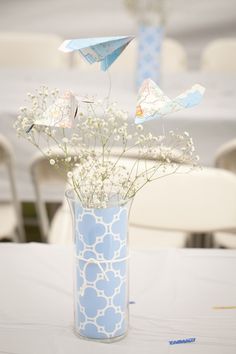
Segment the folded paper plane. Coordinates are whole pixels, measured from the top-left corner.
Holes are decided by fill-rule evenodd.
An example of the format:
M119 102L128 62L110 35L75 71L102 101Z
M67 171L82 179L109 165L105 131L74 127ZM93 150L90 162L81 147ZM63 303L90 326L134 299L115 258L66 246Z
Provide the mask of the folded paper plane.
M76 115L77 109L78 104L76 99L72 92L68 91L61 96L56 99L55 102L51 105L43 112L42 116L34 121L34 125L40 125L56 127L65 128L71 128Z
M190 89L181 94L175 98L171 99L165 95L155 82L150 79L144 81L139 90L137 102L136 111L135 123L138 124L151 120L160 118L167 115L167 114L179 111L183 109L192 107L200 103L202 99L205 89L202 85L196 84Z
M64 52L69 52L78 51L85 60L91 64L97 62L101 62L101 70L106 71L119 56L124 50L127 46L134 38L133 36L118 36L116 37L105 37L93 38L73 39L64 41L58 49Z

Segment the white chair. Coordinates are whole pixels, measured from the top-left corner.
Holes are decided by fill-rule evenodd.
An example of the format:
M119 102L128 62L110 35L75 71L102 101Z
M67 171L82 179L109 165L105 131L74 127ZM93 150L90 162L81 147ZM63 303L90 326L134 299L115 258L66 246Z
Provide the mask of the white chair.
M48 235L48 243L53 244L67 245L71 244L73 240L72 223L72 218L67 200L65 198L63 202L63 203L58 209L51 223L50 229Z
M40 153L36 153L31 162L31 175L36 197L36 210L38 218L40 231L43 242L48 242L48 235L50 224L46 204L46 200L45 196L49 193L53 196L53 191L56 191L56 195L61 194L63 200L63 195L67 177L62 169L59 171L54 167L50 165L48 158L44 156ZM56 149L53 149L52 158L55 156L60 157L60 151Z
M183 232L174 231L162 230L161 231L154 227L149 227L145 223L137 225L136 224L132 225L129 230L130 232L131 248L137 250L142 249L146 249L174 247L177 248L183 247L187 244L188 237L187 233ZM71 218L70 212L68 204L66 200L64 200L63 204L58 210L55 215L52 221L50 229L48 235L48 243L66 244L70 244L72 241ZM131 163L134 163L136 156L135 152L131 152L126 158L122 158L119 162L126 166L129 167ZM120 149L116 147L113 151L112 157L113 156L115 160L119 154L120 156ZM147 162L142 161L144 167L148 164L152 164L151 160ZM68 184L66 188L71 188ZM144 212L146 208L143 204ZM143 233L145 233L145 238L143 238Z
M170 38L166 38L163 42L162 55L162 68L161 70L165 73L175 73L182 72L187 70L187 57L186 52L183 46L176 40ZM137 64L138 44L138 40L134 39L125 49L116 61L112 64L111 68L111 72L121 72L129 73L134 76ZM91 65L83 60L79 54L75 52L74 59L74 66L80 68L80 70L99 70L99 65L101 64L96 63Z
M133 225L130 229L131 248L136 250L143 249L150 249L150 245L155 248L162 248L173 247L177 248L184 247L187 241L187 234L182 232L164 231L160 231L154 228L148 229L144 226L140 225L137 228L137 225ZM48 242L54 244L71 244L73 235L71 228L71 217L69 208L68 204L66 200L64 200L63 204L57 211L53 219L49 229L48 236ZM125 165L134 162L133 159L137 158L136 151L131 152L124 158L122 160ZM115 158L120 155L120 148L114 148L112 156ZM149 242L145 242L143 239L143 232L145 232L145 239L149 239ZM72 187L67 184L67 189Z
M236 177L232 174L223 170L211 169L195 170L192 173L174 174L168 177L162 178L145 186L137 195L131 211L131 229L133 224L138 227L144 226L145 228L162 230L177 231L191 235L187 241L189 246L200 247L210 247L212 244L212 233L221 230L229 230L236 229ZM183 165L179 171L186 169Z
M216 154L215 161L215 166L219 168L228 170L232 172L236 173L236 139L234 139L222 145L219 149Z
M186 50L185 49L177 40L171 38L167 38L163 41L162 62L162 72L168 74L177 73L187 71L188 67Z
M181 166L179 172L168 177L164 177L146 185L137 195L132 208L131 219L131 223L138 225L143 224L152 227L168 230L176 230L189 233L211 233L218 230L236 230L236 176L229 172L223 170L210 168L197 169L189 173L185 173L187 167Z
M232 233L233 232L218 232L214 234L214 247L217 248L221 248L236 249L236 232Z
M14 172L14 165L13 152L11 147L8 141L2 136L0 136L0 164L5 167L8 175L8 180L10 188L11 194L11 201L7 202L0 202L0 240L5 239L18 242L25 242L25 234L23 224L22 214L21 210L21 206L17 196L15 175Z
M236 139L234 139L222 145L219 149L216 154L215 161L215 166L219 168L228 170L236 174ZM224 233L220 232L222 233L215 233L214 236L214 243L215 247L217 247L236 248L236 232L235 234L231 233Z
M201 62L201 69L206 71L219 72L236 72L236 38L224 38L218 39L213 41L207 45L203 52Z
M161 231L155 228L148 228L142 225L136 225L130 224L129 230L130 246L132 250L152 250L156 249L173 247L174 248L181 248L185 246L187 241L188 235L182 232L176 232L163 230ZM56 244L67 245L71 244L73 239L72 224L70 210L67 201L65 200L62 205L57 211L52 221L48 236L48 242L52 244Z
M69 57L57 49L63 41L59 36L52 34L17 32L0 32L0 46L1 50L0 63L0 67L11 68L61 68L69 66Z
M172 247L177 248L181 248L185 246L188 238L187 234L183 232L164 230L159 230L155 227L148 227L145 222L140 224L132 223L132 216L131 219L131 224L129 228L130 247L134 250L149 250ZM67 245L71 243L73 235L72 230L72 226L70 210L66 198L62 205L58 210L53 218L48 235L48 242L54 244L63 244ZM127 158L120 159L120 163L128 167L134 162L135 154L131 155ZM113 156L117 156L119 153L119 149L114 149ZM145 213L147 209L145 205L141 205ZM67 184L67 189L72 187ZM142 163L146 165L143 159ZM148 164L153 162L148 161Z
M150 229L145 226L140 225L136 225L130 224L129 230L130 246L132 250L152 250L156 249L173 247L174 248L181 248L185 246L188 238L187 234L182 232L170 231L163 230L161 231L155 228L150 228ZM52 221L50 229L48 238L48 242L54 244L68 245L72 243L73 238L71 217L69 207L66 200L65 200L62 206L58 209Z
M236 230L236 176L229 172L223 170L210 168L198 169L188 174L189 166L181 166L178 173L170 176L158 179L152 183L148 183L136 196L131 209L130 220L130 244L132 249L151 249L167 247L183 247L188 240L188 234L194 234L200 237L203 235L211 234L217 231L227 231ZM53 227L49 233L49 242L57 242L58 238L60 242L70 243L72 239L70 224L70 211L65 201L53 223ZM134 161L125 158L124 164L129 164ZM64 236L60 231L65 230ZM60 221L57 226L56 220Z

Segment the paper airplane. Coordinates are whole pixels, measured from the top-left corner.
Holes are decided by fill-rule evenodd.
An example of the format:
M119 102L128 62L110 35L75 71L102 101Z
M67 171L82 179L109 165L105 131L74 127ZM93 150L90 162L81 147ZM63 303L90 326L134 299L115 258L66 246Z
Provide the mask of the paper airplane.
M106 71L119 56L123 51L126 47L134 38L133 36L118 36L116 37L101 37L95 38L73 39L64 41L58 49L64 52L69 52L78 51L86 61L92 64L96 62L101 62L101 70Z
M34 126L35 125L49 126L54 127L67 128L71 128L78 109L78 104L76 99L73 93L67 90L63 95L57 98L54 103L47 108L42 114L41 117L37 118L32 125L28 128L26 132L29 133Z
M171 99L165 95L155 82L150 79L146 79L143 83L140 88L138 95L136 111L135 123L138 124L151 120L160 118L168 114L179 111L186 108L190 108L200 103L202 99L205 89L202 85L196 84L190 89L173 99Z

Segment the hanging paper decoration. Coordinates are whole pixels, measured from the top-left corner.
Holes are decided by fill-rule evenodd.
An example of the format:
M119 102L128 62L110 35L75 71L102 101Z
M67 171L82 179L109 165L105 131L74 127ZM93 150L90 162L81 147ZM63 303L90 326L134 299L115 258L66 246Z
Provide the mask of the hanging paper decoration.
M71 128L76 114L78 105L75 97L72 92L68 91L63 94L63 95L56 99L54 103L47 108L40 118L39 118L34 121L34 125L39 125L55 127L66 128Z
M196 84L190 89L181 94L174 99L170 99L168 96L164 95L163 91L159 88L157 84L150 79L146 79L143 83L140 88L137 101L135 123L139 124L147 121L160 118L170 113L176 112L183 109L192 107L200 103L201 100L205 91L204 87L198 84Z
M106 71L119 56L124 50L127 46L134 38L133 36L118 36L116 37L105 37L93 38L75 39L67 40L63 42L59 49L64 52L69 52L78 51L85 60L91 64L97 62L101 62L101 70Z

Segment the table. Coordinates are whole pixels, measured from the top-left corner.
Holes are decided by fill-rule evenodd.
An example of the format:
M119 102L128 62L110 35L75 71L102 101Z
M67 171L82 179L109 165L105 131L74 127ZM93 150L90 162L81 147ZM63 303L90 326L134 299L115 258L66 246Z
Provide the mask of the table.
M182 132L187 131L191 134L194 140L197 152L200 156L202 165L212 166L217 148L225 142L235 137L236 125L236 107L235 103L236 95L235 85L236 75L216 75L197 72L189 72L164 77L162 83L164 90L170 97L174 97L197 82L203 84L207 89L205 97L201 105L192 109L179 112L168 117L165 121L165 131L172 130ZM12 126L16 118L19 107L25 104L26 94L43 84L47 84L50 88L71 89L81 95L86 94L98 95L105 98L108 92L109 82L107 74L88 66L88 70L53 71L43 70L0 70L0 111L1 131L10 141L14 147L16 158L16 172L20 199L24 201L31 201L35 199L29 174L29 168L30 162L36 150L27 142L17 138ZM130 112L130 120L134 116L136 101L136 93L134 87L134 78L129 74L111 70L112 87L111 98L117 100L121 106ZM151 121L146 124L148 129L157 134L162 134L163 121ZM6 181L0 181L0 199L4 199L9 195L6 186ZM61 194L52 192L47 194L48 200L61 200Z
M65 353L76 354L80 353L87 354L95 353L99 354L114 353L144 354L168 353L235 354L236 346L236 279L234 270L236 266L236 251L222 250L194 250L190 249L174 250L161 250L157 252L131 252L130 299L136 302L130 306L130 330L128 336L121 341L111 344L104 344L85 341L78 338L73 334L72 285L72 249L68 247L39 244L0 244L0 353L23 354L60 354ZM196 337L195 343L187 344L170 345L168 340ZM229 307L235 306L231 309L214 309L214 307Z

